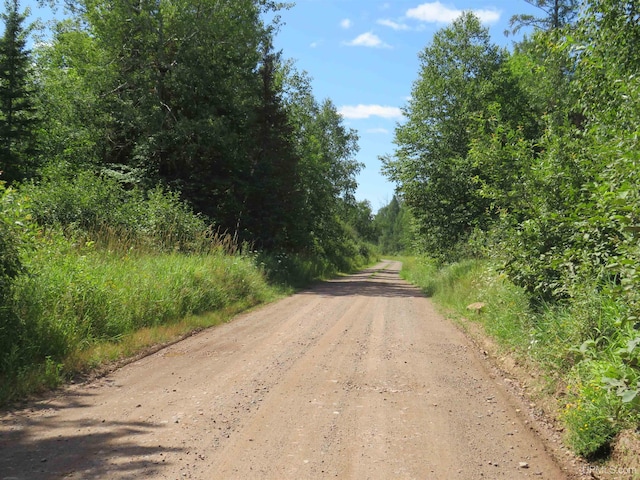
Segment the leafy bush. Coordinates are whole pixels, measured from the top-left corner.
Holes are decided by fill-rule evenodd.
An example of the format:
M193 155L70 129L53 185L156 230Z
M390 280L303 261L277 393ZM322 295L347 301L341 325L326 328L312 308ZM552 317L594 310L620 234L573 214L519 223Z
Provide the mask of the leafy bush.
M567 389L567 402L563 411L563 418L567 427L567 441L576 453L590 459L594 459L605 456L608 452L610 443L620 429L613 421L613 407L610 396L597 382L592 381L585 383L579 376Z
M11 198L11 192L5 189L3 182L0 182L0 378L11 362L10 358L16 341L16 333L18 329L18 322L11 309L11 293L14 280L22 271L22 263L20 259L19 247L20 239L18 233L12 224L11 219L7 212Z
M313 247L310 252L310 258L314 258L325 261L337 272L351 272L366 264L376 257L377 253L373 247L359 239L350 227L338 218L336 216L332 221L327 223L322 236L316 239Z
M49 168L40 183L23 186L21 192L30 199L31 215L36 222L47 229L62 227L68 236L79 241L98 242L110 248L144 247L150 250L173 251L204 251L213 244L220 246L221 236L216 235L203 217L194 213L192 209L180 199L178 193L167 191L159 187L146 191L135 188L127 188L112 176L101 176L91 171L71 172L62 168Z
M301 254L294 254L283 252L274 253L272 252L255 252L252 254L255 264L264 271L270 282L281 286L297 288L303 287L315 280L329 277L337 273L336 267L327 260L320 257Z
M20 321L13 309L13 292L15 283L20 276L25 273L22 256L22 251L29 243L28 221L23 210L24 205L19 200L15 190L5 188L4 184L0 181L0 379L19 363L20 351L23 340L23 333Z
M19 252L20 237L6 212L12 197L12 190L7 191L1 181L0 184L0 309L5 310L9 299L12 282L17 275L22 271L22 267Z
M37 184L25 185L21 190L31 201L33 219L43 227L63 226L68 229L95 231L106 225L122 230L135 229L137 213L135 209L135 200L139 200L139 192L125 190L114 180L100 177L90 170L72 171L62 168L50 168L43 172L43 179Z

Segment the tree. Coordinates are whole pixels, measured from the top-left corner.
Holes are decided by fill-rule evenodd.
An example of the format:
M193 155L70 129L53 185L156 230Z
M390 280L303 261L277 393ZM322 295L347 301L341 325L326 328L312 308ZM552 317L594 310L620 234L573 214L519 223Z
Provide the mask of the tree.
M633 95L626 91L628 85L634 85L640 66L640 50L636 47L640 41L640 7L635 1L591 0L585 3L585 13L579 24L576 34L569 44L577 54L576 82L575 87L580 96L580 102L583 112L593 125L603 124L602 134L612 123L627 129L635 129L637 124L633 121L627 123L625 116L632 118L628 111L634 106ZM618 125L621 120L625 125ZM626 115L619 115L624 111Z
M107 104L108 97L103 92L108 92L113 84L114 64L98 44L94 36L84 29L78 19L71 18L57 23L53 29L51 42L41 45L35 49L35 73L39 86L36 99L38 109L41 113L41 128L38 134L38 142L44 162L56 165L64 164L72 169L80 169L104 165L106 153L112 147L107 133L114 120Z
M140 181L146 185L160 183L173 189L220 228L257 247L274 250L337 252L346 234L345 221L354 202L355 176L361 166L354 158L357 147L357 134L342 124L342 118L331 101L317 102L305 77L292 75L273 48L274 24L264 24L264 13L282 6L269 0L148 0L132 3L125 0L76 0L77 18L59 25L53 46L41 49L39 76L48 89L40 98L47 111L62 114L52 117L47 146L58 160L77 162L78 156L91 158L89 163L127 182ZM63 139L67 134L72 140L65 147ZM105 76L96 75L103 68Z
M410 226L409 215L402 201L395 195L389 203L389 204L379 209L374 219L374 226L379 235L377 243L382 253L387 254L397 254L405 252L410 246Z
M304 117L305 123L300 125L298 132L302 137L303 155L301 165L302 189L306 194L304 215L308 222L308 231L312 233L313 244L319 253L335 261L349 255L344 252L349 236L344 226L348 206L353 205L355 201L354 194L357 184L355 177L362 166L354 157L358 150L357 135L355 131L344 126L343 121L334 104L328 99L319 104L314 99L308 104L311 108Z
M433 253L443 254L465 238L477 227L484 227L487 220L486 213L490 206L488 200L481 195L476 178L480 173L468 159L472 131L478 116L492 102L506 97L501 82L496 81L507 54L490 42L488 30L482 27L478 18L466 12L450 26L437 32L431 44L420 54L421 72L413 87L411 99L404 111L407 121L396 129L394 142L397 146L394 155L383 158L383 172L398 185L399 190L416 221L420 233L426 241L427 248Z
M240 233L248 225L246 201L251 189L253 161L257 153L256 123L262 101L260 64L262 44L269 41L272 29L263 23L263 12L280 7L273 2L262 0L143 0L139 2L94 0L76 0L75 5L78 16L77 26L58 38L67 41L64 53L53 62L71 63L75 73L89 81L76 82L84 86L95 85L82 99L85 104L97 100L89 124L87 145L94 144L101 165L110 171L135 172L148 184L163 183L178 191L200 212L204 213L223 230ZM97 82L91 82L96 66L105 66L106 76ZM80 41L91 47L92 58L72 46ZM72 83L73 76L64 78L64 83ZM57 80L57 74L53 73L47 78ZM92 135L99 131L99 139Z
M640 67L640 61L634 45L639 37L635 2L593 0L585 3L585 9L569 36L562 41L546 32L536 32L532 39L519 46L514 62L522 85L544 120L544 131L531 143L502 125L496 127L499 141L477 143L474 153L483 157L497 159L495 171L503 177L505 160L531 158L530 168L523 170L518 183L525 186L524 194L517 194L530 207L520 209L520 216L507 215L508 220L514 227L501 246L506 253L506 271L514 282L526 288L533 296L548 301L569 298L586 285L609 289L612 283L626 284L625 292L635 292L638 279L636 274L637 242L632 226L638 223L638 189L631 186L638 182L637 137L638 114L635 106L639 97L640 84L636 78ZM629 295L629 304L640 305L635 295Z
M30 51L26 47L28 32L23 26L26 17L26 13L20 13L18 0L8 1L6 3L6 12L1 15L4 22L5 30L0 43L0 168L3 172L3 178L9 182L21 180L32 173L36 151L34 131L37 119L33 101L33 88L30 81L31 67Z
M511 17L510 22L511 30L504 33L506 34L516 34L520 29L532 26L536 28L548 31L556 31L566 26L574 23L578 15L580 0L525 0L527 3L536 7L543 11L545 15L540 18L530 14L518 14Z
M256 107L253 131L254 146L251 156L251 164L246 180L246 190L243 213L244 228L247 232L245 237L260 247L270 250L278 249L295 250L304 247L304 233L299 231L300 226L304 223L302 218L303 195L300 176L300 157L294 142L294 130L282 97L282 87L283 77L279 53L274 53L270 40L265 40L262 47L262 60L258 70L260 77L260 90L259 101Z
M355 230L355 233L358 238L367 242L376 243L378 234L375 226L373 222L374 218L371 205L369 200L356 202L348 206L346 214L346 220L348 225Z
M305 245L319 254L334 260L353 254L344 246L353 240L345 228L345 222L348 222L349 211L355 204L354 192L357 186L356 175L363 166L355 158L358 148L358 137L355 131L343 125L343 119L331 101L318 102L312 92L311 81L307 74L296 71L292 63L288 62L283 67L284 82L283 87L283 98L293 129L294 142L300 159L299 168L300 190L302 194L302 211L299 220L299 233L306 235Z

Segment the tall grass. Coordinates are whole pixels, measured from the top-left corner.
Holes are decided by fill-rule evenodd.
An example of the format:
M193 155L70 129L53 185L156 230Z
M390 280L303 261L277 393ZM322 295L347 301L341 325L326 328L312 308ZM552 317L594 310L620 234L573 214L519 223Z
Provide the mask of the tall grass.
M0 324L0 405L45 387L54 386L76 372L91 368L100 362L133 353L131 345L147 346L151 338L169 338L163 332L181 333L220 321L212 316L196 317L203 312L229 312L254 305L279 295L279 291L268 284L264 270L255 265L252 259L240 253L230 237L216 232L173 193L157 188L147 191L125 188L114 180L86 171L76 176L54 168L39 184L25 185L16 190L3 191L0 213L1 225L12 225L11 235L2 235L11 242L2 247L2 253L16 252L21 268L11 272L2 293ZM107 356L93 355L100 349L111 352Z
M76 247L59 240L35 251L27 266L29 273L16 279L13 289L14 311L20 322L19 331L14 331L13 351L3 354L0 401L6 401L37 387L38 382L46 387L61 381L66 375L95 366L78 364L69 360L80 357L82 351L100 344L120 342L144 328L170 325L192 315L213 311L221 311L240 303L245 308L275 297L278 292L268 284L262 271L248 258L239 254L231 255L220 249L205 253L147 253L136 251L124 254L90 246Z
M101 250L84 252L81 256L73 253L46 258L41 254L33 258L36 263L30 269L31 275L21 277L15 287L15 307L20 317L25 323L34 325L42 323L39 319L47 318L46 326L41 325L39 334L49 339L46 355L65 352L68 344L79 338L90 339L114 338L138 328L161 324L191 314L222 308L241 298L254 298L258 301L264 299L266 289L264 278L248 259L238 256L230 256L223 253L186 255L174 253L151 255L137 254L122 256Z

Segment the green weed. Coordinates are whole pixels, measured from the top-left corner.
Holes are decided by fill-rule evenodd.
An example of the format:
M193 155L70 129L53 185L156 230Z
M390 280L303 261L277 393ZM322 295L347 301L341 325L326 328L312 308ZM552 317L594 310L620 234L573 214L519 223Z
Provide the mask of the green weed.
M407 259L403 265L403 276L421 287L439 304L458 317L481 323L488 334L494 338L502 349L540 373L547 383L540 386L540 394L552 394L558 404L558 415L565 424L567 443L579 454L590 459L606 454L615 435L625 428L636 428L640 423L640 336L629 318L629 305L606 290L584 285L569 301L553 304L531 303L529 294L521 287L516 286L489 261L470 260L437 268L437 264L427 259ZM486 304L481 314L472 316L465 306L475 302Z
M621 425L615 421L615 404L614 400L595 378L591 378L586 384L584 377L592 376L585 372L579 373L581 369L577 369L577 374L571 378L567 387L566 403L563 410L562 415L567 431L566 438L567 442L576 453L592 460L606 456L610 449L610 442L621 429Z

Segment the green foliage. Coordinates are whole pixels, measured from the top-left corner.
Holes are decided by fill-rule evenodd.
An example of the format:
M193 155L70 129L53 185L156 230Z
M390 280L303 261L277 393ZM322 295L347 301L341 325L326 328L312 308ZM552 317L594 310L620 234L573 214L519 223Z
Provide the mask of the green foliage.
M239 224L243 223L243 240L250 241L257 247L268 250L285 249L292 251L299 250L305 246L306 234L301 229L301 217L305 198L304 191L300 188L302 172L300 166L301 159L295 145L294 128L286 110L283 98L280 71L281 67L280 54L273 53L271 44L264 44L262 54L262 59L259 69L261 80L261 96L256 109L255 145L246 182L247 187L243 204L244 209Z
M535 309L531 308L527 292L514 284L489 261L465 261L443 266L424 258L409 258L403 264L402 276L418 285L437 302L458 315L482 323L486 332L495 338L501 347L520 361L531 365L545 376L547 384L540 387L554 394L561 388L565 391L554 399L559 402L560 415L566 426L567 443L580 455L591 458L606 454L611 440L624 428L635 428L640 420L640 398L638 394L640 375L640 336L633 326L623 321L628 313L628 305L606 292L584 288L580 296L569 305L544 304ZM475 302L485 303L480 315L471 314L466 306Z
M248 257L228 254L234 248L225 238L210 235L203 220L193 213L174 195L157 190L150 191L143 199L142 193L124 189L116 181L85 173L75 178L59 178L57 183L49 179L39 186L26 184L20 190L3 192L0 231L2 243L2 312L0 362L0 403L45 386L54 386L70 371L67 360L98 342L109 341L115 342L141 328L173 323L188 315L214 310L219 311L238 303L248 306L265 300L273 295L261 272Z
M19 247L21 240L19 233L13 223L13 219L6 211L13 195L13 191L5 188L4 183L0 181L0 250L2 253L0 267L0 292L2 292L1 301L2 305L5 305L6 294L9 285L12 279L21 272L22 268L19 252Z
M477 179L482 177L484 172L476 160L469 157L474 127L478 126L478 116L495 102L501 100L508 115L519 115L522 110L511 105L518 102L517 86L504 66L507 54L490 42L488 32L474 15L467 13L435 34L432 43L420 54L421 70L419 79L415 82L410 101L405 110L407 121L396 129L395 143L398 147L393 157L383 158L385 172L391 180L397 182L403 198L416 221L422 241L429 253L445 256L461 241L465 241L476 227L485 228L492 217L489 200L482 193Z
M221 231L261 249L315 254L316 248L332 250L330 236L340 229L336 222L346 221L355 188L355 176L361 167L353 158L357 149L357 134L342 125L342 118L330 101L316 102L307 78L294 72L272 48L278 20L266 25L264 13L274 13L288 5L262 0L202 0L194 9L191 2L146 1L133 5L126 1L76 0L73 18L56 25L53 43L38 50L37 74L43 87L38 102L46 121L41 140L48 163L69 165L71 170L97 168L145 191L160 182L176 192Z
M346 211L345 215L347 224L354 230L354 235L358 238L371 243L376 242L377 238L377 231L370 202L367 200L358 202L351 205L347 203L346 207Z
M20 251L23 240L14 222L14 218L8 210L13 191L5 189L4 183L0 181L0 353L0 375L3 370L3 365L12 351L15 347L15 333L19 326L19 322L12 309L11 300L12 289L16 278L24 272Z
M101 159L102 164L121 164L144 171L152 184L159 178L181 193L198 211L208 216L228 232L235 232L247 211L243 204L253 185L246 185L255 151L255 139L264 137L245 133L257 130L255 123L262 89L259 74L260 46L267 33L260 17L264 4L253 0L231 1L202 1L193 9L191 2L144 2L134 5L125 1L106 4L99 0L79 1L82 20L95 44L96 58L100 63L109 65L107 80L97 84L94 91L101 100L93 126L100 131Z
M7 0L5 4L6 11L1 16L4 22L4 33L0 41L0 170L3 174L2 178L9 182L15 182L33 174L34 165L33 158L36 152L35 133L37 118L32 98L33 88L31 76L31 55L26 46L29 29L23 26L27 13L20 13L18 0Z
M206 249L211 236L210 226L174 193L157 188L145 192L136 188L132 189L126 188L113 178L87 171L71 174L63 169L50 169L43 172L44 177L40 184L25 185L20 191L30 199L31 216L38 224L46 229L63 228L71 238L81 241L85 238L107 244L112 240L118 243L164 251L196 251L202 248Z
M80 20L71 18L58 23L53 27L52 42L39 45L35 50L35 73L41 86L36 95L36 105L41 114L41 126L37 134L44 164L59 163L71 166L75 169L93 167L102 161L101 156L110 143L108 126L113 120L113 113L107 110L105 91L109 89L114 73L114 65L92 35L83 29Z
M395 195L387 206L380 208L373 221L373 227L378 235L377 242L382 253L387 254L401 254L409 250L411 246L411 219L410 214L404 203Z
M15 282L13 308L19 321L19 329L12 332L12 348L3 352L0 373L0 396L2 401L16 394L17 386L42 365L44 369L39 377L49 384L70 371L66 366L67 359L97 342L107 340L117 342L124 336L140 328L168 324L178 321L190 314L223 309L238 302L251 306L274 295L250 259L218 253L184 255L172 253L155 255L110 253L105 250L86 247L79 251L60 237L45 242L28 263L30 274L19 277Z
M344 126L342 118L331 101L327 100L320 103L313 97L309 78L295 70L291 64L285 64L283 70L285 89L284 102L294 130L294 135L300 161L299 166L300 191L303 192L302 207L297 225L299 238L305 240L299 244L306 246L302 250L313 255L326 255L331 262L339 261L341 269L344 264L340 259L349 254L348 250L357 251L350 246L343 246L339 243L344 240L351 241L352 235L346 232L344 223L349 221L350 216L356 207L353 195L357 185L355 177L363 166L353 158L358 150L358 138L355 131Z
M574 384L569 385L566 405L563 414L563 418L568 428L567 441L576 453L590 459L595 459L605 456L609 450L609 444L619 430L609 416L612 412L611 398L603 388L597 383L589 383L585 385L580 379Z
M61 359L80 344L102 338L116 339L121 335L146 326L157 325L178 320L189 314L221 309L235 301L257 295L260 276L249 273L253 266L247 259L219 254L195 255L186 256L177 254L153 255L122 255L92 250L89 246L79 255L72 249L66 252L53 249L39 252L30 266L33 275L21 278L16 287L15 307L22 321L33 329L29 340L40 347L30 353L36 358L50 357Z
M288 290L306 287L312 282L331 278L341 272L335 264L339 263L350 268L345 273L368 265L377 258L374 252L361 244L357 252L349 252L350 256L338 261L329 261L325 256L293 253L254 252L252 256L256 265L263 270L270 282L283 287Z
M419 257L403 257L402 262L402 268L400 275L408 281L420 287L427 296L432 297L435 293L437 289L437 283L434 278L438 271L440 264L431 258L421 256Z

